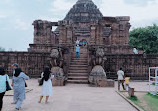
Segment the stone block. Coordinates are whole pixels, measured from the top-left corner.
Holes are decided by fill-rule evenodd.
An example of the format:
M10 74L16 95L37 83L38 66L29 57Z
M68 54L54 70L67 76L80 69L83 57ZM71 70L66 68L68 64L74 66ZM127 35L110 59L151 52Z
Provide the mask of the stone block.
M134 88L130 88L129 86L128 91L129 97L133 97L134 95Z
M64 78L56 79L58 78L53 78L52 81L52 85L55 86L64 86L65 84L65 79Z
M98 76L89 76L89 80L90 86L95 87L114 87L114 81L112 80L106 79L106 77Z

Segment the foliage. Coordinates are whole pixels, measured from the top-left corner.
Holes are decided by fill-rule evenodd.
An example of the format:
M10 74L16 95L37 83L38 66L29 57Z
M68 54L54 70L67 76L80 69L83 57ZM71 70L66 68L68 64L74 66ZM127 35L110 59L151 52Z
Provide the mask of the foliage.
M143 28L137 28L135 29L130 32L130 39L129 44L134 47L138 49L144 50L144 53L149 54L158 54L158 26L155 24L152 25L154 26L150 26Z
M5 49L1 47L0 46L0 51L5 51Z

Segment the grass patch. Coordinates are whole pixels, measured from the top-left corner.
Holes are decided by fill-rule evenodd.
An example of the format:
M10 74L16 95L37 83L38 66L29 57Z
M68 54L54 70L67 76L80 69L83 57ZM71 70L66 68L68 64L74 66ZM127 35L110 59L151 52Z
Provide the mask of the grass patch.
M145 111L147 110L143 109L145 108L141 106L140 101L137 97L138 96L135 96L131 97L127 97L127 99L131 100L134 104L138 106Z
M154 111L158 111L158 96L157 95L153 95L149 93L145 95L144 98L147 102L150 108Z
M135 96L131 97L128 97L126 98L130 100L137 105L139 104L139 101L137 97Z

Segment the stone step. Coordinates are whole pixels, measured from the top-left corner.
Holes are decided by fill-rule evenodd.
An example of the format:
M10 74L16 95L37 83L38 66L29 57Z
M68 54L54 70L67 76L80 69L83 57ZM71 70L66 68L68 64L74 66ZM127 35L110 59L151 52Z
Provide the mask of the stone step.
M82 62L70 62L70 65L88 65L88 63L84 62L86 63Z
M88 59L88 57L86 56L80 56L79 54L79 58L76 58L76 55L72 56L72 58L76 59Z
M87 57L88 55L89 54L84 54L80 53L78 54L82 57ZM76 52L75 54L71 54L74 56L76 56Z
M88 55L88 52L84 51L80 51L79 54L84 55ZM75 55L76 53L77 52L73 52L71 53Z
M72 73L88 73L88 70L83 71L85 70L70 70L67 72Z
M84 73L68 73L68 77L79 77L77 76L82 77L88 77L88 73L82 74Z
M79 61L75 60L70 62L71 63L87 63L86 59L85 61L83 61L77 60Z
M67 83L80 84L88 84L88 80L67 80Z
M82 57L78 58L74 57L72 60L72 61L75 60L82 60L80 61L84 60L82 61L86 60L87 62L88 58L84 57L86 58L80 58Z
M75 64L77 65L71 64L70 63L70 67L88 67L87 63L86 65L81 65Z
M69 70L88 70L88 68L86 67L69 67Z
M72 76L70 76L69 75L68 80L88 80L88 75L87 77L81 76L76 77Z
M69 63L86 63L87 65L87 61L72 61Z
M72 59L74 60L70 60L73 62L87 62L87 59Z

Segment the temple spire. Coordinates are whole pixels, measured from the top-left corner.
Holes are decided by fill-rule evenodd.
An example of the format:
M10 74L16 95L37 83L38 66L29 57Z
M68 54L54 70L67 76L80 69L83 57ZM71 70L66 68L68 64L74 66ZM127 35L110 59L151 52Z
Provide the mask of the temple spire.
M78 0L77 3L83 3L92 2L92 0Z
M77 23L88 23L92 21L97 21L101 19L102 18L102 14L95 4L94 4L92 0L78 0L77 2L71 9L66 16L64 20L74 21L72 22Z

